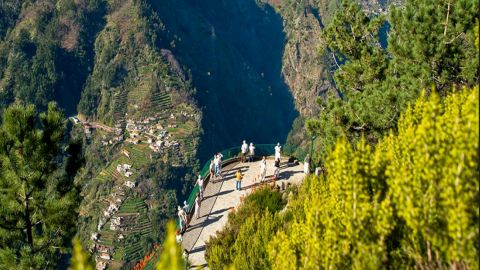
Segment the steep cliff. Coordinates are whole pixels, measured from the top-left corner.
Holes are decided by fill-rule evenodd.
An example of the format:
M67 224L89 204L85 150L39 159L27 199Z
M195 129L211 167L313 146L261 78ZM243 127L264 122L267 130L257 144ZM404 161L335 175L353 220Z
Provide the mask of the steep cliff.
M164 25L166 30L160 40L162 47L168 47L178 58L179 62L191 71L193 85L197 90L196 97L203 113L202 125L204 132L199 150L200 160L208 159L215 151L240 144L244 139L256 143L270 143L285 140L297 113L294 108L291 94L281 75L282 59L285 41L281 17L269 6L260 6L254 1L221 1L167 0L150 2Z
M329 94L339 96L333 77L334 72L338 66L332 52L325 49L324 40L322 30L330 21L339 7L341 0L304 0L300 1L280 0L258 0L259 5L270 5L283 17L283 27L286 34L286 43L282 60L282 74L294 98L295 106L300 115L295 120L287 139L285 150L289 153L301 158L305 156L313 139L304 131L304 120L320 113L317 98L324 98ZM386 1L376 0L358 0L363 9L373 16L386 13L390 5L400 5L405 1L399 0ZM316 144L321 144L320 140L315 140Z

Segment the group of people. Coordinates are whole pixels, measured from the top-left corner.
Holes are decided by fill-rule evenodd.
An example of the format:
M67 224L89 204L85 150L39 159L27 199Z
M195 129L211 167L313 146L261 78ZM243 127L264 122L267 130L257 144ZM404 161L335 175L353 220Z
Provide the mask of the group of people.
M253 162L255 154L255 147L251 141L250 145L248 145L244 139L243 142L241 146L241 162L243 163L247 161L248 159L248 162Z
M224 178L222 172L222 161L223 155L219 152L214 155L209 166L210 178L213 180L219 177ZM200 213L201 203L204 198L204 179L199 172L196 184L200 188L195 199L195 210L194 215L196 218L200 218ZM184 202L184 207L178 206L178 213L180 229L179 232L180 236L184 233L188 225L188 214L191 210L185 200ZM255 154L255 146L251 142L249 146L244 139L241 148L241 162L253 162ZM278 142L274 148L275 152L275 160L274 164L275 168L274 174L274 178L278 179L280 171L281 155L281 146ZM266 157L263 155L260 165L259 181L264 183L266 176L267 168ZM236 185L236 190L242 190L242 185L243 175L240 169L238 169L235 175Z

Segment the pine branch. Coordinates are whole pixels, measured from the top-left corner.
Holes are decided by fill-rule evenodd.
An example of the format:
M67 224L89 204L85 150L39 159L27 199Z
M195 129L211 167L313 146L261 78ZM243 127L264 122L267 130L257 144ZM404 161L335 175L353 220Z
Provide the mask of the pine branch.
M449 1L448 4L448 8L447 12L445 25L444 32L444 36L446 36L448 24L449 18L450 9L451 5L451 1Z
M19 228L15 226L9 226L2 223L0 223L0 228L8 230L16 230L23 231L24 228Z
M60 226L59 228L58 226L52 237L50 237L46 243L37 249L33 251L35 253L40 252L44 250L49 247L49 246L59 234L60 230Z

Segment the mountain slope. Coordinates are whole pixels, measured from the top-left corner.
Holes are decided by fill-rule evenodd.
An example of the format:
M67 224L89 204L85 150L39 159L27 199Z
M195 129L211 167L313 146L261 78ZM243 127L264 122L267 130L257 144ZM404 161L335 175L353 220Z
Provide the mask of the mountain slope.
M281 76L281 62L285 37L282 31L281 19L270 6L259 7L254 1L206 1L202 2L186 0L177 1L167 0L165 1L151 1L151 5L157 12L167 31L161 40L162 46L168 46L178 58L180 63L188 68L192 74L192 82L197 91L197 98L204 115L202 126L205 131L199 151L200 159L207 159L214 151L240 144L243 139L257 143L269 143L279 141L284 141L296 114L294 110L291 95Z

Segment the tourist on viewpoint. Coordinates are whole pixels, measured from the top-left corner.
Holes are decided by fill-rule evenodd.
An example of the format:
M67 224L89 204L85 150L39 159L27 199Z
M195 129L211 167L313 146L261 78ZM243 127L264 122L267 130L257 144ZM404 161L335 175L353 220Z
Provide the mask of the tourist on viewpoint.
M223 154L220 153L222 152L218 152L217 157L218 155L219 163L219 175L221 175L222 169L222 162ZM223 179L223 176L222 177Z
M276 156L274 165L275 169L274 174L274 178L277 179L279 178L280 168L280 157L277 158L277 157Z
M241 190L241 182L243 178L243 176L240 169L238 169L236 173L236 190Z
M195 201L195 216L197 219L200 218L200 211L201 203L201 199L199 194L197 194Z
M178 206L177 209L178 209L178 213L180 228L181 233L183 233L185 231L187 222L187 216L185 212L183 211L182 207Z
M253 162L254 157L255 153L255 147L252 142L251 142L249 146L249 162Z
M277 143L277 144L274 149L275 149L275 160L278 159L282 158L281 157L281 148L280 143Z
M200 173L198 174L198 178L196 182L196 183L199 187L199 191L200 197L203 201L204 196L203 195L203 185L204 181L203 178L202 178Z
M211 180L214 180L215 174L215 167L214 162L215 156L214 159L211 160L210 163L209 167L210 177Z
M241 161L242 163L246 162L246 157L248 149L248 145L244 139L241 147Z
M190 208L189 205L188 205L186 200L184 200L184 204L183 208L184 212L188 214L190 212Z
M216 153L214 156L213 162L214 162L215 177L216 175L217 177L220 169L219 164L219 161L220 163L219 157Z
M266 158L264 155L263 157L260 164L260 180L261 184L265 179L266 175Z

